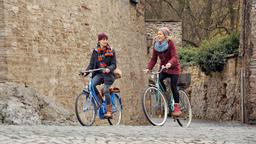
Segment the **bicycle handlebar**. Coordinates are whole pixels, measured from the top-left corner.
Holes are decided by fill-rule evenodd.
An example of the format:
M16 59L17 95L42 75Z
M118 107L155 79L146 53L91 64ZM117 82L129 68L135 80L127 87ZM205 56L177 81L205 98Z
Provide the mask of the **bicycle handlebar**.
M96 69L93 69L85 71L81 70L79 74L80 75L84 74L85 73L89 73L97 71L104 70L106 68L100 68Z
M167 69L166 66L162 66L160 70L156 72L150 72L154 75L161 73L164 69Z

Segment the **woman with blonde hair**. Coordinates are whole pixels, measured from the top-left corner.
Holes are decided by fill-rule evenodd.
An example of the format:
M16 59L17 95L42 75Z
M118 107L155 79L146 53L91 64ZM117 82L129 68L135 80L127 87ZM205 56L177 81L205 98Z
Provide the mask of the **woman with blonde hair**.
M166 91L166 87L164 83L163 82L164 79L169 78L171 79L170 83L171 89L172 90L175 104L174 105L174 110L172 113L173 116L180 116L181 114L179 103L179 95L177 87L178 80L181 70L178 56L175 45L174 45L173 41L168 38L170 34L170 30L166 27L163 27L158 30L156 39L155 40L153 47L153 53L145 71L146 73L153 69L157 61L158 57L160 58L160 66L163 66L167 69L165 69L160 73L159 78L161 84L163 88L163 91ZM170 100L170 94L168 99L169 100Z

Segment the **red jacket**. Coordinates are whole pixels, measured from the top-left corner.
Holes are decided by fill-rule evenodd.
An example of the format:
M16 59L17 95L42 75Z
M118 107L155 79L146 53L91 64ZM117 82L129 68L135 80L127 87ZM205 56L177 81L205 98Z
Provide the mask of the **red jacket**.
M167 50L163 52L157 52L153 47L153 54L151 59L149 63L148 64L147 68L150 70L152 70L157 61L158 57L160 58L160 66L165 65L166 65L168 62L172 64L171 68L162 71L165 72L169 74L177 74L179 75L181 71L180 64L178 58L178 56L175 45L174 44L170 39L168 42L168 44L169 45L168 50Z

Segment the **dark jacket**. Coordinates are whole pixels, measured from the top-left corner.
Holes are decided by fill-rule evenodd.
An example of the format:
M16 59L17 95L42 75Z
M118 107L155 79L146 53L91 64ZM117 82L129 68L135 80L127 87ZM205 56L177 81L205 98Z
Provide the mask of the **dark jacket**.
M116 68L116 57L115 52L112 48L113 54L113 56L111 57L107 57L103 58L103 61L107 64L107 68L111 69L110 70L110 73L107 74L113 75L114 78L114 73L113 73ZM89 65L87 66L86 70L95 69L100 68L100 62L98 60L98 55L97 48L95 48L92 53ZM92 77L93 77L97 74L99 74L103 72L101 71L95 71L97 72L93 72Z
M147 68L150 70L152 70L157 61L158 56L160 59L160 66L165 65L168 63L170 63L172 64L171 68L162 71L169 74L180 74L181 70L180 65L178 58L178 56L176 48L174 44L170 39L168 42L168 46L169 45L167 50L163 52L157 52L153 47L153 54L151 59L149 63L148 64Z

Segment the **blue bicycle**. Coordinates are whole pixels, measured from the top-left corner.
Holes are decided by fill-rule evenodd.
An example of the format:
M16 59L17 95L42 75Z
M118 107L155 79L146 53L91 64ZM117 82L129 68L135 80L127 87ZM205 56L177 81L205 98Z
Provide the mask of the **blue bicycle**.
M85 86L81 94L80 94L76 97L75 106L75 112L78 120L81 125L86 126L90 126L94 124L96 117L98 113L100 119L103 120L105 119L104 115L106 112L106 103L102 94L98 95L97 95L93 86L92 77L92 72L97 71L103 70L103 68L98 68L100 69L96 69L85 71L81 71L80 74L84 79L83 73L90 73L90 77L88 82ZM121 121L122 115L122 111L123 109L120 95L118 94L120 91L119 89L115 87L111 87L110 90L112 109L112 118L107 119L109 124L112 125L119 125Z

